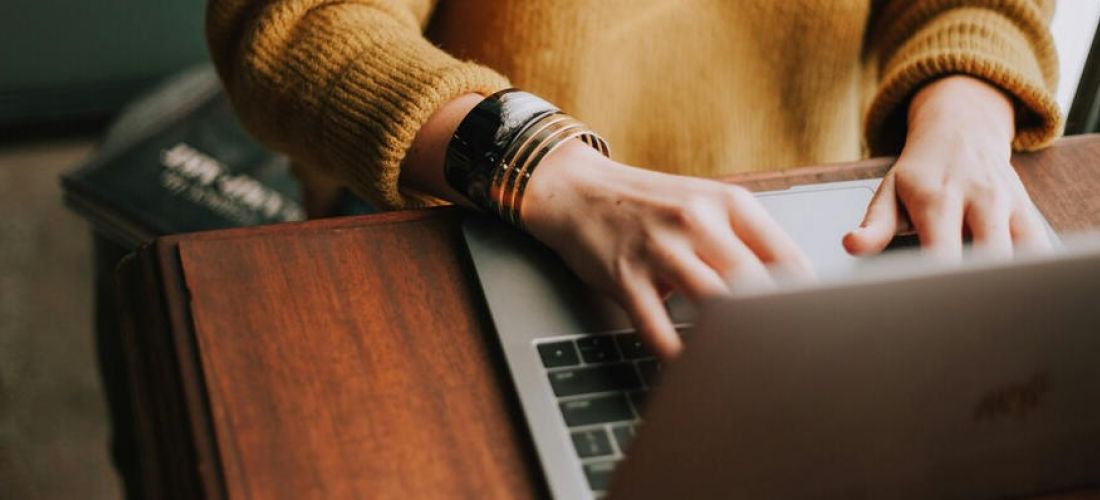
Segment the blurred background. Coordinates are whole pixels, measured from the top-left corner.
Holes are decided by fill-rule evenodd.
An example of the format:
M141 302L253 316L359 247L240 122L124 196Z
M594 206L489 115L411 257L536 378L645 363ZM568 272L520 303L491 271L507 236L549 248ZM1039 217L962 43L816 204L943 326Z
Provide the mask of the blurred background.
M58 176L90 158L110 118L131 98L175 72L206 59L203 35L203 1L191 0L0 0L0 499L78 499L121 498L120 487L109 458L107 414L96 363L93 324L94 263L89 225L63 205Z
M121 490L109 460L107 413L98 372L93 333L96 267L87 209L79 215L65 206L59 176L98 159L107 129L126 104L181 71L206 61L202 32L203 2L196 0L0 0L0 499L43 498L119 498ZM1058 98L1063 110L1070 110L1100 18L1100 0L1060 0L1053 29L1062 63ZM1092 81L1090 102L1094 102L1099 67L1083 80ZM134 130L148 121L132 120ZM196 88L209 83L201 74Z

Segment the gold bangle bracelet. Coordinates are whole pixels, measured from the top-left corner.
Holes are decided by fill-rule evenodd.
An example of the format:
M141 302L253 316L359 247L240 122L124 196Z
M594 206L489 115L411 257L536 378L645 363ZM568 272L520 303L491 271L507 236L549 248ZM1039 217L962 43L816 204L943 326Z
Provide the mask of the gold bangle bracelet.
M606 141L586 127L583 123L567 115L542 117L531 127L517 137L516 143L511 144L505 157L507 164L507 176L501 176L499 181L494 185L492 198L500 218L522 229L522 214L523 198L526 188L535 168L551 152L562 144L574 138L578 138L604 155L609 156L609 149Z
M579 138L588 145L592 146L607 157L608 151L607 143L600 136L578 122L579 126L575 129L571 128L556 136L547 139L526 163L526 167L519 174L519 184L514 191L510 206L510 222L520 228L524 227L522 212L524 195L529 181L535 170L545 157L562 145L575 138Z
M494 201L499 215L504 216L503 206L506 193L510 191L515 184L516 170L520 165L517 159L521 161L529 155L529 150L538 146L537 136L549 128L553 129L573 119L567 115L560 113L555 113L536 120L517 135L502 156L500 165L495 171L490 187L490 199Z
M507 140L498 143L500 148L490 170L482 170L481 192L473 188L474 183L468 183L468 197L482 193L478 198L481 202L471 199L485 210L496 213L499 218L521 229L523 225L521 209L527 186L536 167L550 153L568 140L578 138L605 156L609 155L607 143L579 120L552 108L545 111L528 114L529 118L519 125ZM458 167L464 157L458 153L461 148L453 148L456 152L452 166ZM525 96L520 93L510 99L516 104L526 104ZM459 141L457 132L454 143L464 147L471 139L463 138L466 142ZM456 180L461 172L455 167Z
M488 193L491 179L500 164L501 154L524 127L547 115L559 112L558 108L532 94L515 89L505 89L486 97L465 116L450 140L444 160L444 175L446 182L480 209L491 212L495 210Z
M498 200L502 214L506 220L510 219L507 214L512 211L515 199L515 194L518 184L524 173L529 167L533 153L554 137L572 130L580 130L583 126L574 119L566 117L566 119L549 122L545 127L539 127L539 131L531 136L525 147L519 150L513 159L513 164L508 176L501 185Z
M548 121L545 126L539 127L537 132L532 134L523 148L518 150L512 160L512 167L507 178L501 183L497 199L502 219L511 223L515 219L511 215L513 208L515 196L515 191L522 173L529 168L529 164L534 152L538 150L549 138L564 131L579 128L578 122L568 116L563 116L558 119Z
M548 128L535 138L535 146L527 151L523 158L518 161L512 173L515 182L503 192L507 197L501 202L502 208L505 212L505 220L510 223L518 225L518 214L517 205L521 198L519 191L520 185L526 186L531 171L546 155L549 148L554 147L561 143L563 137L573 137L581 135L586 129L579 122L572 121Z
M522 226L521 211L525 192L533 172L540 162L562 143L573 138L580 138L584 143L609 157L607 143L583 124L537 96L517 89L505 89L483 99L462 121L451 138L444 161L444 176L448 184L479 208L517 226Z

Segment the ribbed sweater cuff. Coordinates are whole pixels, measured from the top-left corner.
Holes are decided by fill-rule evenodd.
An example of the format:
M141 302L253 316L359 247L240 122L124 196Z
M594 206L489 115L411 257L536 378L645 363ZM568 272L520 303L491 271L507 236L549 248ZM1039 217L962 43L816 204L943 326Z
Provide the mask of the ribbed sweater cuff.
M488 68L451 58L426 42L414 44L392 44L386 58L354 61L335 83L327 101L328 111L322 114L320 137L326 152L326 158L357 193L379 208L399 209L438 204L439 200L399 186L400 166L417 132L435 110L447 102L465 94L476 93L487 95L508 86L506 79Z
M1016 106L1016 133L1012 147L1017 150L1032 150L1047 145L1062 132L1062 117L1052 91L1056 84L1057 62L1046 33L1026 35L1019 26L999 13L980 8L965 8L942 14L919 31L890 56L885 65L880 86L870 105L866 120L867 141L872 154L893 154L898 152L905 136L908 103L921 86L935 79L954 74L964 74L982 79L998 87L1014 98Z

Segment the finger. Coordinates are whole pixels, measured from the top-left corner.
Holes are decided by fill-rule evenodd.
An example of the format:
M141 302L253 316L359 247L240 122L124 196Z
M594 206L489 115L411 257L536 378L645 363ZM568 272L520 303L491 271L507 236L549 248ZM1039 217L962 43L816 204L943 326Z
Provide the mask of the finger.
M770 287L775 285L771 273L757 255L753 253L745 243L734 236L730 234L725 247L735 261L728 268L723 276L730 292L737 291L746 291ZM813 276L813 270L808 265L777 263L782 272L803 276Z
M974 250L984 255L997 258L1009 258L1013 255L1012 238L1009 222L1011 214L1010 207L1007 203L993 202L991 203L971 203L966 211L966 222L973 239Z
M682 291L690 299L694 301L709 297L725 296L729 294L729 289L717 270L706 263L689 247L672 250L657 263L658 271L666 280Z
M729 235L734 239L738 239L744 243L744 247L757 257L753 260L784 269L784 271L810 276L814 274L813 267L808 258L795 242L767 211L759 201L748 191L736 190L731 198L729 214L729 224L737 236Z
M885 249L897 233L899 226L899 211L896 191L895 176L888 174L883 179L869 205L864 218L859 227L845 235L843 242L844 247L851 255L864 255L878 253Z
M643 339L658 356L664 359L676 358L682 350L682 343L675 330L654 283L646 277L639 276L631 278L624 277L623 287L620 293L622 305L630 317L631 321Z
M949 194L942 194L934 197L925 196L920 198L917 203L910 204L908 212L919 237L921 248L930 253L951 262L957 262L961 260L962 248L962 237L963 207L959 197Z
M1013 211L1009 219L1009 228L1012 239L1019 248L1030 251L1048 252L1053 248L1049 233L1037 209L1029 199L1019 203L1018 208Z
M774 282L769 268L765 267L758 256L752 252L746 244L738 239L732 231L717 231L713 237L715 241L722 245L723 257L726 261L723 265L720 275L726 281L727 292L757 290L773 286ZM813 270L797 270L793 268L784 266L779 269L780 273L790 273L800 276L812 275ZM713 264L712 267L719 268Z
M725 283L735 283L747 280L758 281L771 281L768 277L769 273L758 255L756 254L726 226L722 226L717 230L709 231L698 240L696 250L702 260L716 271Z

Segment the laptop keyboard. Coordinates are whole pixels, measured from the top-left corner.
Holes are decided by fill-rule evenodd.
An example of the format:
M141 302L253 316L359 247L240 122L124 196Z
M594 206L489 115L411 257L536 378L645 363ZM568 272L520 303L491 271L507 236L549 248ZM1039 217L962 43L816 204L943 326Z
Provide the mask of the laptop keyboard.
M605 492L615 466L624 456L638 424L648 391L656 383L661 367L656 358L644 348L638 333L625 333L546 339L539 342L537 348L559 408L568 427L574 451L580 460L590 488L597 493Z

